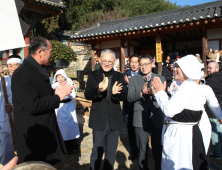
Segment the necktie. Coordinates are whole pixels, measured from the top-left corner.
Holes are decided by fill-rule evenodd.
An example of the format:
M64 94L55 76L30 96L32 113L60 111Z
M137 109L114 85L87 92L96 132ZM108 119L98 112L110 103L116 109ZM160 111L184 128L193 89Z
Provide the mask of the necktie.
M135 72L133 72L133 76L137 75L137 73Z
M145 78L148 82L150 78L151 77L147 76Z

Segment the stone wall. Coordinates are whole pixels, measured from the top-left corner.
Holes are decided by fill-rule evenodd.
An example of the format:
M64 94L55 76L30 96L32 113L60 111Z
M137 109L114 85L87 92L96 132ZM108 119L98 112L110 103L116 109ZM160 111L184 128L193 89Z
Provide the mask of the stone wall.
M77 55L77 60L75 62L71 62L68 68L65 69L66 73L70 75L74 75L72 76L75 77L77 76L77 70L84 70L86 74L90 71L92 70L91 63L91 46L88 44L80 43L76 43L70 42L70 45L74 52L75 51Z

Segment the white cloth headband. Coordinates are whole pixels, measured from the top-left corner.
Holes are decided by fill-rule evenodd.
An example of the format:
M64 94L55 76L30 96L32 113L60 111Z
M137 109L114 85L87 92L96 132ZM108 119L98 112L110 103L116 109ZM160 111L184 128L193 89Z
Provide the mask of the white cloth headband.
M13 63L17 63L22 64L22 60L18 58L11 58L7 60L7 64Z

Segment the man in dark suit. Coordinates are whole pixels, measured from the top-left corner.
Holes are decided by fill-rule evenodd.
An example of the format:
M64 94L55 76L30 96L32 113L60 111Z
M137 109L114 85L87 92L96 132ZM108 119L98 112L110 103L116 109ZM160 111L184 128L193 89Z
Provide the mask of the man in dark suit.
M123 126L122 112L119 101L126 100L127 94L127 90L123 75L121 73L114 71L113 67L116 58L115 53L111 50L107 49L102 51L100 59L101 69L94 71L89 73L85 93L85 98L92 101L92 105L90 113L89 122L89 127L93 129L93 147L90 162L90 169L95 170L99 170L103 153L105 152L104 170L113 170L115 159L115 155L118 143L118 139L120 130ZM108 86L105 91L103 88L105 84L103 81L103 76L108 77Z
M124 121L127 125L128 134L128 138L130 146L130 155L128 159L129 159L132 161L134 160L137 155L138 149L136 145L136 142L135 129L132 123L133 123L133 103L130 103L126 100L124 100L123 103L123 119ZM140 74L139 65L139 56L137 55L131 55L129 59L130 63L130 69L123 73L125 81L128 86L129 82L130 77L134 76L138 74Z
M173 80L173 63L176 61L174 59L170 59L168 66L167 65L163 67L162 72L162 76L164 76L166 81L167 81L167 87L171 87L170 86Z
M153 157L155 161L155 170L161 170L161 159L162 151L161 138L163 122L165 117L163 113L159 107L151 90L151 83L154 77L155 76L160 77L161 81L165 83L165 78L157 74L152 73L153 60L151 56L147 55L142 55L139 60L140 68L142 75L138 75L130 78L129 83L127 100L132 103L134 103L133 114L133 126L135 127L135 131L136 135L137 145L139 149L139 166L141 170L148 170L148 159L147 155L149 135L151 135L152 141L151 139Z
M51 58L52 46L48 40L42 37L34 37L31 42L29 48L29 54L20 67L14 71L12 78L12 83L11 87L12 91L12 100L14 108L14 131L16 148L19 159L19 163L30 161L43 161L53 165L59 162L63 159L63 152L66 152L63 140L57 122L55 114L55 109L59 107L60 102L68 95L71 93L73 86L71 88L69 84L64 84L54 91L52 90L46 68L44 66L48 66Z

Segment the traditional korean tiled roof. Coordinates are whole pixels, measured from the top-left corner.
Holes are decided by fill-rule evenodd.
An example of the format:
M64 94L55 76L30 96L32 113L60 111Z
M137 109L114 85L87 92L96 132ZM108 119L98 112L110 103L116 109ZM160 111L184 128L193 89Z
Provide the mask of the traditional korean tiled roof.
M218 18L221 17L222 13L222 1L215 1L213 2L207 3L178 9L155 13L144 15L128 18L119 20L99 22L96 26L94 26L84 29L78 31L77 30L75 34L70 35L72 39L84 38L103 35L114 34L123 32L127 32L136 30L140 30L158 27L189 22L194 21L198 21L202 20Z
M54 6L56 6L64 8L65 6L63 4L62 0L36 0L34 1L39 2Z

